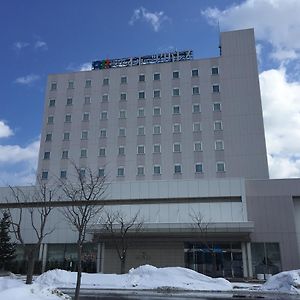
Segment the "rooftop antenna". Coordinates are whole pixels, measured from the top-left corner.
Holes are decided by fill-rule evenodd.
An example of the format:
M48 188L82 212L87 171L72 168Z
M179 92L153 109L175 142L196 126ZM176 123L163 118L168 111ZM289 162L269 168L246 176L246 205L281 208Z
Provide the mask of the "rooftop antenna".
M218 26L219 43L219 47L218 45L219 51L220 57L222 55L222 51L221 40L221 35L220 28L219 19L217 24Z

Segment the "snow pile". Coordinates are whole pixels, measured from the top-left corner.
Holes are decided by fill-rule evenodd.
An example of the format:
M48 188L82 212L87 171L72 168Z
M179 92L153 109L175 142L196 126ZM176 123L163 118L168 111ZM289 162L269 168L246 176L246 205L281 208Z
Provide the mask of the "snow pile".
M41 286L37 284L27 285L19 279L6 277L0 277L0 299L27 300L42 300L40 299L55 300L70 299L69 297L53 289L48 288Z
M264 285L260 288L264 291L275 291L284 293L299 294L300 294L300 268L299 270L295 270L282 272L270 277Z
M209 291L232 291L232 286L230 282L222 278L212 278L189 269L178 267L157 268L149 265L144 265L135 269L131 269L128 274L119 275L113 274L91 274L83 273L81 284L82 288L91 288L116 289L160 289L164 288L194 290ZM60 270L52 270L43 274L36 279L37 283L44 285L59 287L75 287L77 274L75 272L71 272Z

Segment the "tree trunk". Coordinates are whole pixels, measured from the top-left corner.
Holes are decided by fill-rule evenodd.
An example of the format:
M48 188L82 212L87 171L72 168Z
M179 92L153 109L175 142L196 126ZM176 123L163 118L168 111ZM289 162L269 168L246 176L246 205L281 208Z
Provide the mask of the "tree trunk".
M79 242L77 245L77 280L76 284L75 295L74 300L78 300L79 298L81 282L82 270L82 262L81 264L82 256L82 246Z
M212 257L213 271L213 277L216 277L217 270L216 257L216 253L214 252L212 252Z
M26 284L32 284L33 278L34 266L35 264L34 253L30 253L28 256L28 264L27 269Z
M126 260L126 256L125 256L121 258L121 274L125 274L125 268Z

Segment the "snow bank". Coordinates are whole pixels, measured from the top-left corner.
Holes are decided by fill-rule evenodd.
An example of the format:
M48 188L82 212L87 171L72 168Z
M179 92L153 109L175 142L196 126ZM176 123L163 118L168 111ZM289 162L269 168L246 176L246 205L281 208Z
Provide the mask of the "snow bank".
M299 294L300 294L300 268L299 270L295 270L282 272L275 275L271 277L267 280L265 284L262 285L261 289L264 291L275 291L284 293Z
M82 288L91 288L116 289L156 289L167 288L208 291L232 291L232 286L230 282L222 278L212 278L189 269L178 267L157 268L149 265L144 265L135 269L131 269L128 274L119 275L115 274L91 274L83 273L81 284ZM37 283L44 285L59 287L75 287L77 274L74 272L59 270L52 270L43 274L36 279Z
M0 299L27 300L55 300L70 299L69 297L59 292L54 289L44 287L37 284L27 285L21 280L16 278L4 277L0 277Z

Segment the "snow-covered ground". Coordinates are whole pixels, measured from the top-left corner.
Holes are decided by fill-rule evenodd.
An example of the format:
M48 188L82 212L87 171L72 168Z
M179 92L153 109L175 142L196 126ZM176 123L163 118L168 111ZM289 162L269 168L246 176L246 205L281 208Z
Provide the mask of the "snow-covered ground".
M242 283L232 283L222 278L212 278L196 272L192 270L179 267L158 268L149 265L145 265L135 269L131 269L129 273L121 275L113 274L91 274L83 273L81 287L88 289L99 289L148 290L166 289L174 291L178 290L224 292L231 292L238 289L242 290L268 292L296 294L300 294L300 270L296 270L287 272L283 272L271 277L265 284L260 287L256 284ZM69 299L67 296L59 292L56 288L75 288L77 273L61 270L53 270L45 273L36 278L34 284L30 285L25 285L21 279L13 276L7 277L0 277L0 299L27 300L56 300Z

